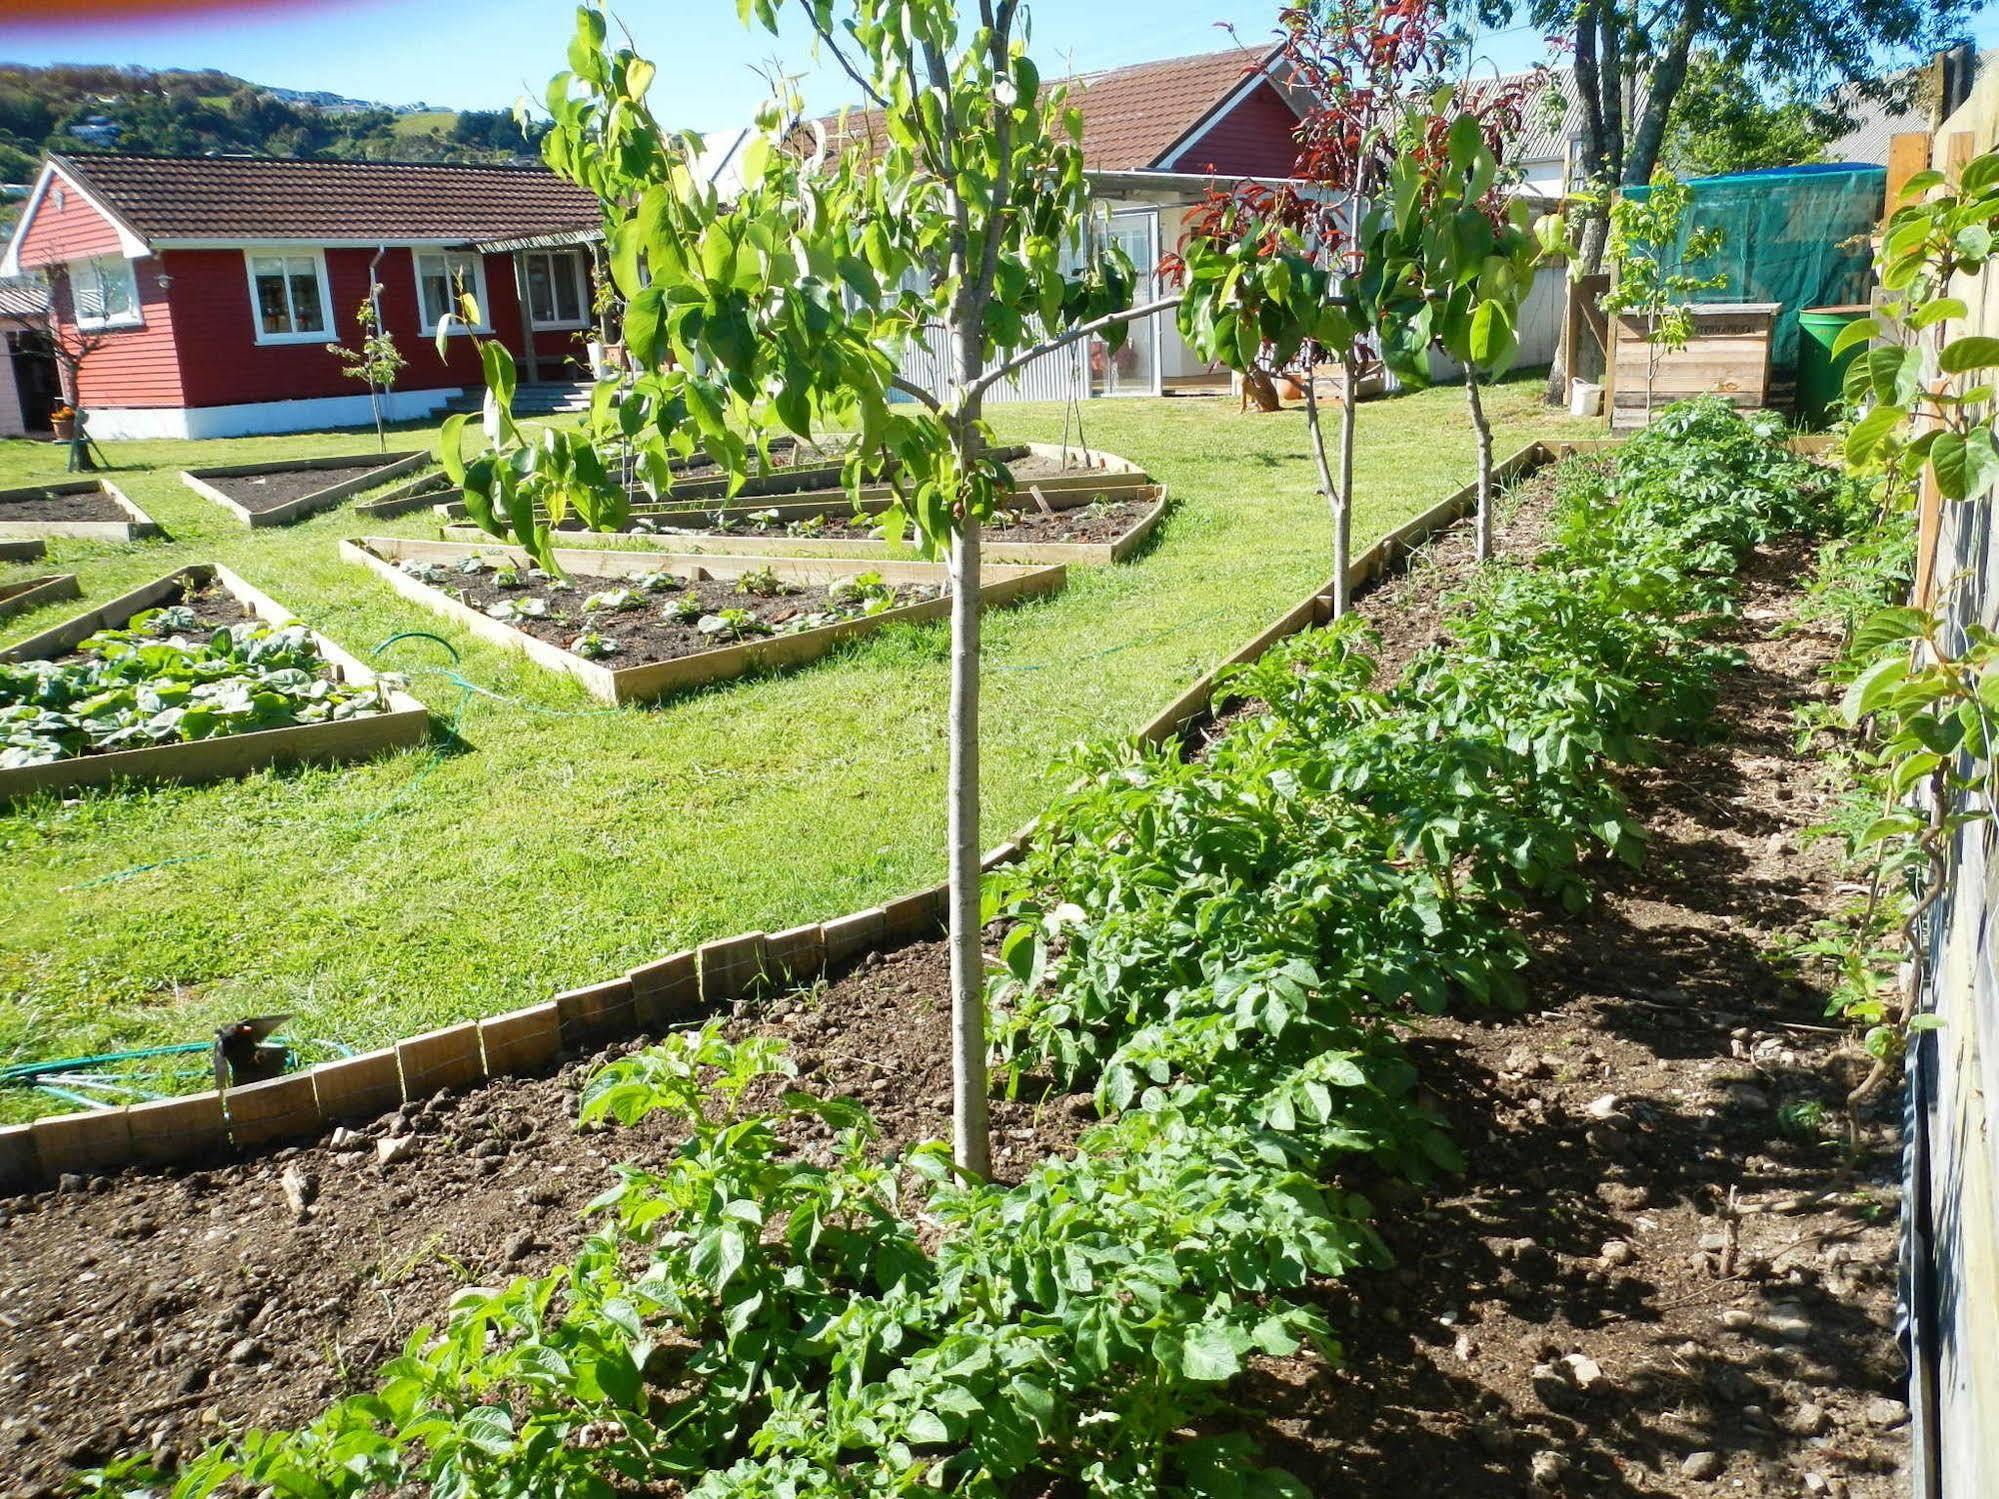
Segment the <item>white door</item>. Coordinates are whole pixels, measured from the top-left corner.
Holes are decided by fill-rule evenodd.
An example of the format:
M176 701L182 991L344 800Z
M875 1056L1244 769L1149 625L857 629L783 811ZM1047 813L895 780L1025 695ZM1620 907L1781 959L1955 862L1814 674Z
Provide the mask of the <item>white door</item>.
M1103 339L1090 339L1089 370L1092 395L1159 395L1162 389L1156 313L1131 323L1127 341L1113 354ZM1107 243L1125 251L1137 273L1134 285L1134 304L1148 302L1157 297L1157 268L1160 257L1158 209L1146 208L1112 212L1106 224Z

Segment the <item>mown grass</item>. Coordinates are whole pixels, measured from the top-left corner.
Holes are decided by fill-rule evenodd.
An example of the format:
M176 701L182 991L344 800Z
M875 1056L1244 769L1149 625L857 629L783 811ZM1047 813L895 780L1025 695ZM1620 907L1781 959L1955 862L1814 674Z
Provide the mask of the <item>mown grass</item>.
M169 540L128 545L52 542L49 563L0 566L0 578L69 569L93 602L197 560L221 560L360 656L399 631L430 631L452 645L405 639L378 659L409 674L441 726L434 746L367 765L256 776L242 782L45 800L0 816L0 1061L201 1037L226 1019L279 1010L297 1016L291 1033L363 1047L460 1018L516 1007L713 936L829 918L935 881L942 866L946 630L941 626L892 629L806 670L714 688L655 708L604 710L572 685L427 613L336 555L335 540L366 531L426 535L427 514L367 526L342 508L287 528L249 532L175 479L179 467L372 448L372 433L108 446L120 486L167 529ZM1097 402L1086 409L1088 441L1147 465L1176 501L1151 549L1116 570L1073 570L1064 595L986 617L985 824L993 844L1032 816L1057 778L1057 755L1079 739L1130 730L1328 574L1327 527L1296 415L1243 417L1229 401ZM1357 539L1372 539L1469 478L1472 457L1460 390L1445 389L1369 404L1359 425ZM1537 405L1533 379L1503 386L1492 401L1503 453L1530 437L1578 430ZM56 475L63 453L48 445L0 442L0 485ZM1062 408L1019 406L995 414L1003 437L1053 439L1063 432ZM77 607L70 603L4 622L0 641L42 630ZM19 1094L0 1101L0 1117L38 1106ZM391 448L423 445L415 431L391 438Z

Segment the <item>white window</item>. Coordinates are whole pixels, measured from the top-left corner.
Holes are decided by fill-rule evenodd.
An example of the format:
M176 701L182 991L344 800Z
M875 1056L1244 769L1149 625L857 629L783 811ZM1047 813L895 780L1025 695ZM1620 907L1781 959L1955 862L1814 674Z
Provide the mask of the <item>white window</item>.
M532 323L538 328L585 328L590 324L590 298L584 256L576 250L531 251L525 257L525 274Z
M275 252L245 251L256 341L261 344L328 342L333 336L329 289L323 253L317 251Z
M88 330L141 326L142 320L134 264L122 256L113 254L75 263L70 267L70 284L77 327Z
M463 316L462 297L468 294L473 298L479 314L471 331L488 332L486 313L487 302L482 256L459 252L417 252L414 257L421 318L421 332L427 335L433 333L447 312ZM456 331L464 327L463 322L452 325Z

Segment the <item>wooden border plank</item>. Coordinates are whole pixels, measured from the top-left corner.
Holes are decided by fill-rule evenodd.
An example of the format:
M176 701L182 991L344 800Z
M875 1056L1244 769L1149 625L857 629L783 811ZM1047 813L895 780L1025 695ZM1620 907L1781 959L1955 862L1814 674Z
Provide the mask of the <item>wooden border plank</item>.
M46 542L40 537L0 539L0 562L26 562L39 560L46 555Z
M629 975L566 991L555 996L553 1002L557 1007L562 1038L565 1044L574 1047L583 1041L632 1032L635 1028L638 1013L635 987Z
M564 1044L558 1003L552 1000L477 1021L487 1077L540 1073L553 1065Z
M133 1104L127 1110L133 1153L136 1160L150 1164L170 1164L214 1155L226 1148L230 1141L221 1095L213 1089L199 1094Z
M113 1172L130 1163L133 1153L129 1119L125 1108L119 1107L48 1116L34 1120L31 1127L35 1149L44 1177L52 1182L65 1173Z
M316 1086L310 1071L302 1071L230 1089L223 1096L232 1141L238 1150L319 1134L326 1122L318 1101Z
M686 1022L699 1013L700 989L697 953L693 950L684 950L631 971L628 978L633 987L636 1013L640 1024L661 1029Z
M0 1194L27 1191L41 1184L45 1175L42 1167L33 1126L30 1122L0 1127Z
M763 958L765 933L752 932L703 944L696 949L702 1005L711 1009L759 994L764 986Z
M404 1100L400 1065L396 1050L391 1047L315 1065L310 1071L320 1112L327 1123L370 1120L397 1108Z
M0 584L0 619L62 601L81 597L80 587L75 574L47 574L8 584Z

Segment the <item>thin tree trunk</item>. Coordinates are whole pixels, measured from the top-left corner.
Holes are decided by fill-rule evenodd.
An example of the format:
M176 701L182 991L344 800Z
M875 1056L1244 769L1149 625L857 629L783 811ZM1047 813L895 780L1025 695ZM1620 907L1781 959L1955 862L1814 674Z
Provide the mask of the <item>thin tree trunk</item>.
M1351 593L1348 574L1351 566L1351 528L1358 372L1350 352L1341 359L1344 387L1341 417L1338 479L1333 499L1334 544L1334 617L1343 616L1350 607Z
M1328 505L1333 530L1334 602L1334 618L1346 614L1350 602L1346 585L1346 563L1344 537L1347 531L1344 497L1337 491L1329 465L1316 395L1316 380L1308 362L1305 380L1305 417L1308 438L1316 464L1321 493ZM1350 404L1352 392L1349 388L1346 398Z
M1645 101L1629 151L1623 163L1621 177L1626 186L1648 184L1661 152L1669 112L1685 79L1692 46L1705 21L1706 0L1684 0L1667 47L1647 80Z
M1466 387L1468 404L1476 438L1477 460L1477 502L1475 528L1475 557L1481 563L1490 560L1493 554L1493 473L1491 428L1484 412L1475 368L1466 365Z
M1605 0L1587 0L1578 14L1575 31L1573 73L1583 118L1580 158L1576 164L1580 180L1565 184L1571 191L1592 186L1603 176L1606 157L1605 117L1601 92L1602 78L1598 60L1598 15ZM1549 405L1567 406L1571 373L1566 358L1571 339L1567 323L1576 306L1572 298L1565 303L1563 328L1552 359L1544 397ZM1602 237L1597 235L1594 261L1589 254L1589 241L1602 217L1583 209L1581 223L1583 231L1582 252L1570 270L1571 278L1594 273L1600 264Z
M949 733L949 941L951 960L953 1079L953 1155L960 1169L982 1180L991 1174L981 912L979 738L980 523L968 516L955 534L950 553L952 643Z

